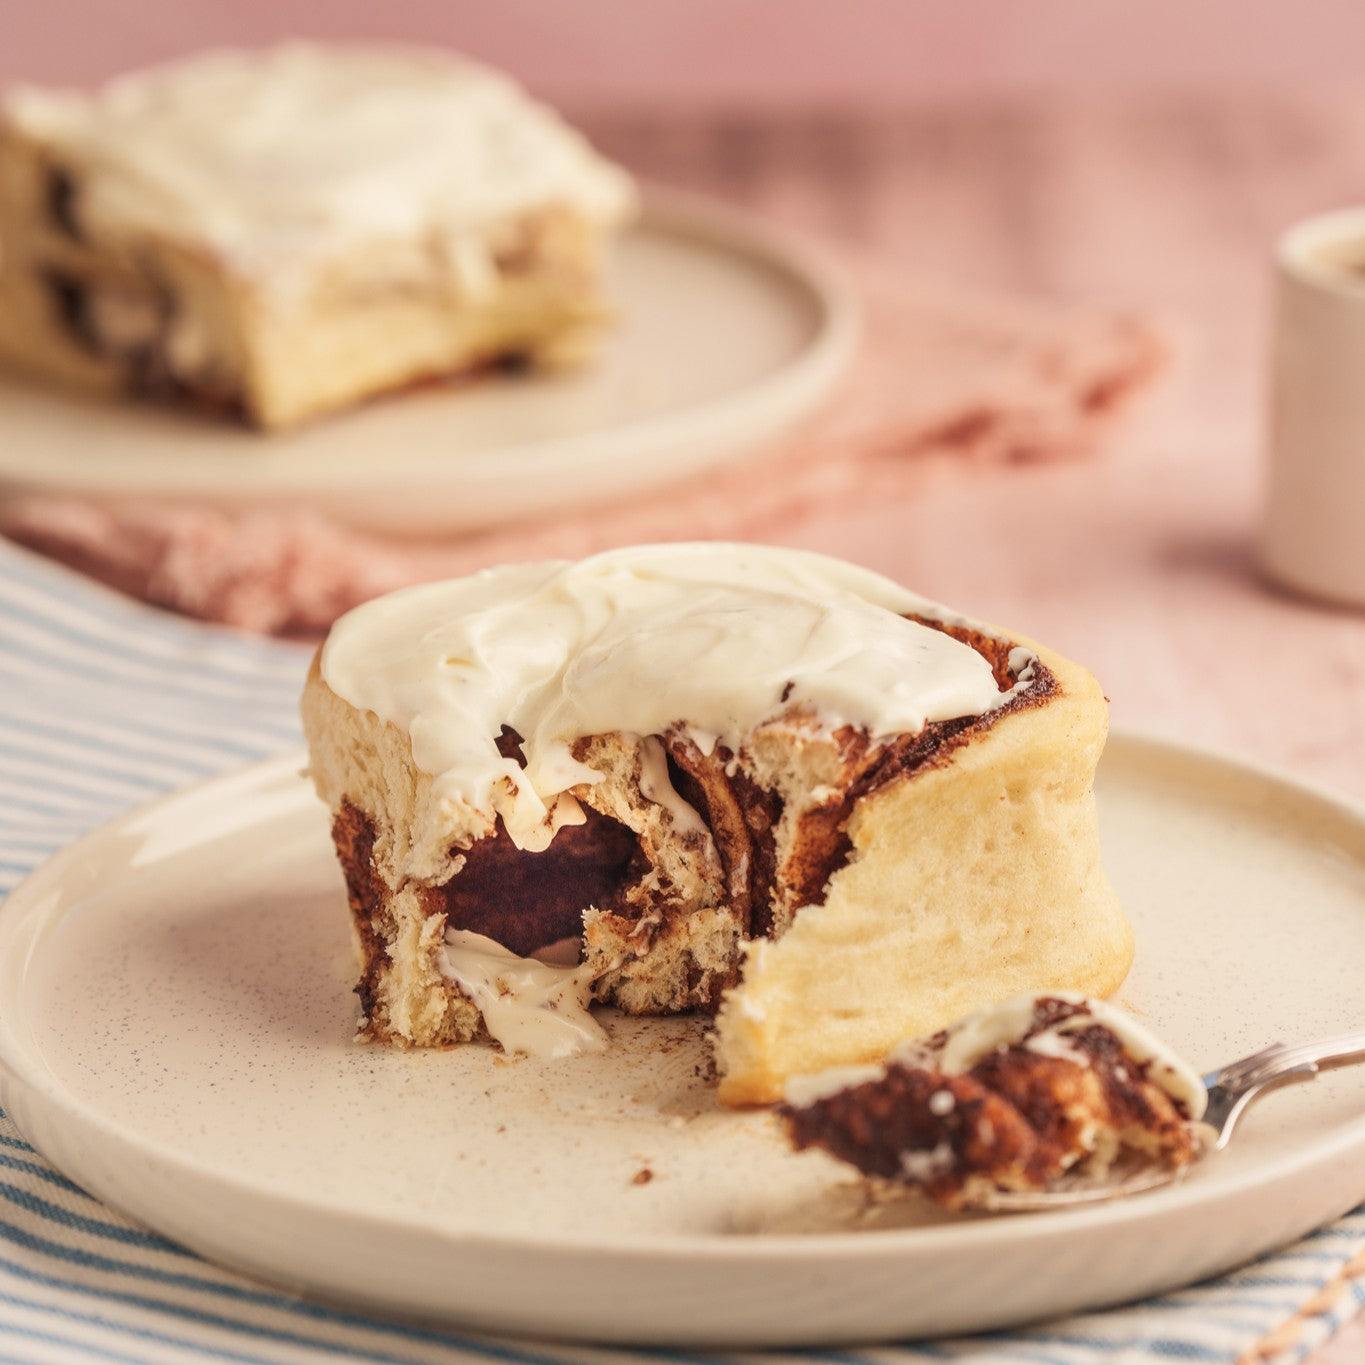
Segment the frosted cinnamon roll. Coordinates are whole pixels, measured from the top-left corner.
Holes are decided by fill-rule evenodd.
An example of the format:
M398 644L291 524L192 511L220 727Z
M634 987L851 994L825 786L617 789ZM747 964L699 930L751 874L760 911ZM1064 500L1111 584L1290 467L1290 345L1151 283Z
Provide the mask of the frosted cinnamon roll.
M17 87L0 100L0 361L76 387L110 394L151 395L231 414L262 428L286 427L413 383L504 363L561 365L589 358L612 312L603 286L603 250L635 208L632 182L554 115L497 72L434 50L292 44L262 51L217 51L119 78L93 93Z
M460 962L474 934L521 958L565 955L576 987L542 1015L564 1018L593 1001L638 1014L712 1010L721 1100L742 1103L776 1100L790 1075L873 1059L906 1035L930 1031L979 1004L1026 988L1112 992L1131 964L1132 933L1101 867L1092 780L1106 732L1106 703L1088 672L1031 642L966 619L861 568L812 554L741 544L642 546L571 563L515 565L393 593L339 620L315 660L302 701L314 782L330 809L355 924L364 1036L415 1047L461 1042L497 1032Z

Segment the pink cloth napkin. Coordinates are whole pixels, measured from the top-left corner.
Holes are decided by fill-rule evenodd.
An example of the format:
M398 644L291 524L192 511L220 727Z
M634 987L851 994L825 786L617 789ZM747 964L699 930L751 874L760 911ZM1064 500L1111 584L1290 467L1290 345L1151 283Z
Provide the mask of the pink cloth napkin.
M646 497L443 540L400 541L358 531L309 512L231 513L205 506L152 504L103 505L67 497L29 497L0 507L0 532L142 599L190 615L263 633L314 635L355 603L406 584L457 575L500 561L581 555L623 544L662 540L773 538L812 512L865 499L911 497L928 455L945 454L977 462L1025 462L1087 455L1134 395L1147 388L1168 355L1161 330L1145 319L1109 311L995 299L927 287L879 264L851 266L864 298L865 330L850 374L822 415L754 459Z

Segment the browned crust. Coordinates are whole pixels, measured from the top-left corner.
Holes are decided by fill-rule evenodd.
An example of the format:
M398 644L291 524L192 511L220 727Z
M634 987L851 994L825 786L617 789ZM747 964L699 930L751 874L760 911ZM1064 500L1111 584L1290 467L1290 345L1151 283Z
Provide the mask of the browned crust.
M332 823L332 835L343 874L361 962L361 973L354 990L360 1000L364 1019L373 1019L378 1003L378 981L385 964L385 944L378 928L384 919L388 890L375 867L373 853L375 830L371 819L349 801L343 799Z

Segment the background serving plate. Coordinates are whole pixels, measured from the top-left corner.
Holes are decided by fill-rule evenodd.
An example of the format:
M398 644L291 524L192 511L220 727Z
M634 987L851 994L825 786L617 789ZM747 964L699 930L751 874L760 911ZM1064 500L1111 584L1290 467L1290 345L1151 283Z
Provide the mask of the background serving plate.
M0 1103L48 1158L85 1187L209 1257L318 1294L488 1329L618 1341L774 1344L878 1339L991 1328L1142 1296L1214 1274L1337 1216L1365 1197L1365 1078L1348 1070L1259 1105L1232 1148L1175 1188L1114 1205L1059 1214L949 1220L904 1199L869 1210L860 1185L822 1155L789 1153L770 1114L716 1108L697 1022L607 1019L615 1044L606 1054L555 1064L507 1060L485 1047L411 1054L353 1045L348 929L323 811L291 755L174 795L89 836L36 873L0 911ZM1360 980L1365 979L1365 815L1258 768L1121 735L1105 754L1100 790L1107 862L1138 929L1139 961L1120 999L1202 1069L1277 1038L1304 1039L1359 1025Z
M641 222L624 236L613 256L610 288L622 315L598 364L571 375L492 376L394 395L290 433L266 436L241 427L149 405L84 400L52 388L0 375L0 497L59 492L97 499L181 499L231 509L310 508L360 528L410 535L457 532L597 501L617 500L741 456L781 433L821 403L847 363L857 331L857 307L839 276L809 249L743 214L685 196L657 191L648 197Z

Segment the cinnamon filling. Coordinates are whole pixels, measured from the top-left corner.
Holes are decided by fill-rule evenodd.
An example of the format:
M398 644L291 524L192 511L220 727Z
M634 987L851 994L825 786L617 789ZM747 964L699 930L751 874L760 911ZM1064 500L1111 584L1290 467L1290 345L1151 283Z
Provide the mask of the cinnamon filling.
M42 273L55 323L87 354L118 366L123 385L131 395L188 404L231 418L244 418L244 396L227 376L206 369L183 373L173 362L175 311L174 298L164 287L148 279L112 282L87 278L72 270L49 268ZM55 202L64 202L54 187Z
M150 287L93 282L68 271L49 269L44 276L57 320L72 339L90 354L112 361L123 369L125 382L132 391L151 394L171 392L181 383L169 368L166 351L171 312L169 296Z
M102 348L94 327L89 301L89 292L85 285L73 275L57 270L48 270L43 277L56 319L69 336L84 349L93 353L100 353Z
M83 243L85 239L77 214L78 191L74 177L63 167L54 165L48 170L45 196L47 215L53 226L65 236L78 243Z
M460 872L444 885L427 890L430 912L445 914L447 927L482 934L523 957L565 939L581 936L583 910L589 906L613 907L646 870L636 835L619 823L592 810L585 810L586 824L561 828L547 850L532 854L516 848L499 823L496 833L464 851L465 863Z

